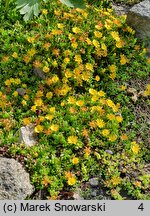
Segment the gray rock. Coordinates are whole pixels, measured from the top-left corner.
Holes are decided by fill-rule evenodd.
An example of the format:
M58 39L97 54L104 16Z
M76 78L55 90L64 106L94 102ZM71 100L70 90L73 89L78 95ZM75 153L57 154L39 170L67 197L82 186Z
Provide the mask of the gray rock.
M97 195L97 190L93 190L91 193L92 198L93 197L96 197Z
M42 79L46 79L46 77L43 71L41 70L43 69L38 68L34 68L33 71L34 74Z
M33 193L34 189L32 185L30 183L29 174L23 169L22 165L13 159L5 158L0 157L0 200L8 199L11 200L22 200L29 196Z
M84 199L81 195L81 189L77 188L78 189L74 192L73 197L75 200L84 200Z
M118 5L114 3L112 3L112 7L116 14L120 16L124 14L127 14L129 7L125 5Z
M97 187L99 185L99 181L98 178L94 177L96 178L93 178L89 179L89 182L92 187Z
M38 141L34 131L34 126L33 124L29 124L29 125L21 127L19 133L20 131L19 136L19 143L23 143L28 146L30 147L36 144Z
M19 95L24 96L26 91L24 90L26 89L21 88L17 88L16 91L17 91Z
M111 155L113 155L113 152L110 150L105 150L105 152Z
M131 27L135 29L137 36L144 40L146 39L146 40L148 44L148 49L150 49L150 0L144 0L144 1L140 3L135 5L131 8L127 14L127 24L131 26ZM150 51L149 51L148 55L150 55Z

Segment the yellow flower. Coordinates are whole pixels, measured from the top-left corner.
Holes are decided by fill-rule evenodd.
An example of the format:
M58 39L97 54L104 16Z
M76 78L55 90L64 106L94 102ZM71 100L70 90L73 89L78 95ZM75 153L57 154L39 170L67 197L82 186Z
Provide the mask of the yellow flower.
M91 46L92 42L89 38L86 38L85 42L86 41L89 46L90 44Z
M31 57L33 57L36 53L37 52L34 48L30 48L32 49L28 50L28 55Z
M147 84L146 89L144 92L144 96L149 96L150 94L150 84Z
M110 134L112 135L109 135L109 141L113 142L116 141L117 137L118 136L114 134Z
M59 79L57 75L54 75L51 80L53 83L59 82L58 81Z
M96 81L99 81L100 79L101 78L97 75L95 78Z
M23 118L23 124L26 125L30 124L31 122L31 118Z
M106 101L108 106L112 108L114 105L115 104L111 101L113 100L107 99Z
M94 33L95 37L100 38L102 37L102 33L98 31L94 31Z
M42 122L46 119L45 118L44 116L40 116L39 119L40 122Z
M134 34L135 34L135 29L134 31L131 27L127 26L127 28L126 28L129 33Z
M138 144L134 141L135 142L131 142L131 149L133 152L133 153L137 154L140 150L140 148Z
M92 74L88 71L84 71L82 74L82 78L84 81L88 81L90 79L91 75Z
M64 63L67 64L71 61L70 60L67 56L64 60Z
M28 86L26 84L22 84L22 87L25 88Z
M35 105L31 107L31 111L35 112L36 110L36 106Z
M78 47L78 43L76 42L74 42L70 45L75 49Z
M47 73L50 71L49 67L45 66L44 65L43 70L46 74Z
M85 157L87 157L91 154L91 150L90 147L85 147L84 151L85 155Z
M111 73L115 73L117 70L117 69L116 65L113 64L109 66L109 69Z
M105 92L101 90L98 92L98 94L100 97L104 97L105 96Z
M103 24L99 22L96 26L95 24L95 28L99 30L102 29L103 25Z
M85 67L87 68L85 69L92 71L93 69L93 65L90 63L86 63Z
M39 60L35 60L33 63L33 66L36 68L40 68L42 65L40 61Z
M79 158L75 157L72 159L72 163L75 165L79 163Z
M48 113L45 117L46 119L51 121L54 117L53 115L49 114Z
M30 56L26 55L23 57L23 59L26 64L30 62L31 58L30 60Z
M51 107L50 109L49 107L49 111L52 113L54 113L56 111L55 107Z
M107 51L107 47L103 42L101 45L101 48L105 51Z
M122 40L121 40L117 42L116 43L116 47L118 48L122 48L125 44L126 43Z
M35 41L35 37L28 37L27 40L29 43L33 43Z
M75 55L74 59L75 59L76 62L78 62L78 64L82 63L82 60L81 55Z
M39 97L43 96L43 91L37 91L36 96L37 98L41 98Z
M69 50L65 50L64 53L65 56L67 56L71 55L71 51Z
M68 180L68 185L72 186L73 185L76 183L76 178L74 177L69 177Z
M137 181L133 183L135 184L134 185L137 187L141 188L141 182Z
M41 98L37 98L39 99L35 99L34 104L37 106L42 106L43 104L43 102Z
M91 89L90 87L89 92L91 95L96 95L97 93L98 92L94 89Z
M121 85L120 89L123 91L125 91L126 90L126 86L125 85Z
M43 15L47 15L48 14L48 10L47 9L43 9L42 12Z
M16 91L14 91L13 96L16 97L18 96L18 92Z
M45 128L41 125L37 125L34 129L35 132L37 133L41 133L44 129Z
M129 62L129 61L125 55L123 54L121 54L120 57L120 64L123 65Z
M2 60L3 62L7 62L9 59L9 57L7 56L3 56Z
M102 129L102 135L106 137L109 135L110 131L108 129L104 129L103 131Z
M75 144L79 141L78 140L77 136L69 136L67 140L69 144Z
M15 51L12 55L13 58L17 59L18 57L18 55Z
M11 81L10 80L6 80L5 83L6 86L10 86L11 85Z
M25 94L27 95L25 95L22 97L26 100L29 100L29 95Z
M65 102L61 102L60 106L61 104L62 108L65 104Z
M114 186L115 186L119 184L120 184L121 180L122 179L118 176L115 176L111 178L111 181Z
M118 115L120 116L116 116L116 119L119 123L123 121L123 120L122 116Z
M64 24L60 23L57 24L58 28L63 29L64 28Z
M50 43L45 43L43 46L44 49L48 50L51 45Z
M111 35L116 41L120 41L119 33L114 31L113 32L112 30Z
M48 92L46 95L46 98L51 99L53 95L53 93L52 92Z
M23 99L21 103L23 106L27 105L27 102L24 100Z
M80 100L79 99L76 103L77 106L83 106L84 105L84 101Z
M96 48L100 46L98 41L94 39L92 42L93 44Z
M73 27L72 29L73 33L80 33L80 28L76 27Z
M13 83L15 82L15 79L14 78L10 78L10 82Z
M58 66L58 64L56 60L55 59L52 63L53 66L56 67Z
M68 69L66 69L65 72L65 76L66 78L70 78L72 75L71 71Z
M59 130L59 125L54 124L53 123L50 127L51 130L55 132Z
M68 97L68 100L67 100L69 104L75 104L76 102L75 98L72 96Z
M105 126L105 122L101 119L98 119L97 118L96 123L99 128L103 128Z
M112 121L113 120L115 119L115 115L113 114L107 114L107 118Z
M123 141L128 140L128 136L126 134L122 134L121 137L122 142Z
M15 78L15 82L14 80L15 84L19 84L18 85L22 82L21 81L18 77L16 80Z
M150 64L150 58L147 58L147 63Z

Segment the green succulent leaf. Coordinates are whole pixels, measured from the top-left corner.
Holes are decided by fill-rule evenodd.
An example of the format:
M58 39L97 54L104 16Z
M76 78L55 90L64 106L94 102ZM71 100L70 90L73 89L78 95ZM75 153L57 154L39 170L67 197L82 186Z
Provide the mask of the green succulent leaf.
M84 9L85 7L84 1L82 0L60 0L61 2L69 7L79 8Z

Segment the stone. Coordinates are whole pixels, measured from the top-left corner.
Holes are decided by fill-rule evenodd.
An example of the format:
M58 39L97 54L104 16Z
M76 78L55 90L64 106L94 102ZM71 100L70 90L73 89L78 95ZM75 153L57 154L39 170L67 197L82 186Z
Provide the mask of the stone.
M8 199L11 200L23 200L32 194L34 190L34 188L31 184L30 182L29 175L24 169L20 163L13 159L0 157L0 200Z
M134 29L135 29L137 37L141 38L143 40L147 43L148 57L150 54L150 0L145 0L141 2L140 3L135 5L128 11L127 16L127 24L133 28Z
M99 185L99 181L97 177L89 179L89 182L92 187L97 187Z
M34 68L33 71L34 74L40 78L44 80L45 78L46 80L46 77L43 71L41 70L43 69L38 68Z
M74 200L84 200L84 199L81 195L81 189L78 188L74 193L73 196Z
M129 7L125 5L118 5L114 3L112 3L112 8L118 16L124 15L125 13L126 15L129 9Z
M19 143L23 143L28 146L30 147L34 145L38 142L38 140L35 134L34 130L34 126L33 124L29 124L29 125L21 127L19 131Z
M91 193L92 198L93 197L96 197L97 195L97 190L93 190Z
M24 90L26 89L21 88L17 88L16 91L17 91L19 95L24 96L26 91Z
M113 152L110 150L105 150L105 152L111 155L113 155Z

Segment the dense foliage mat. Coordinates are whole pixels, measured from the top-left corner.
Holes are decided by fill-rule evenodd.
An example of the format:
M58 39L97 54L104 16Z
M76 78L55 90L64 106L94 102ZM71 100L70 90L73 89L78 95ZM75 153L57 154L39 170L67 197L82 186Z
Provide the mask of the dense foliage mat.
M88 6L85 10L68 8L59 2L53 1L49 4L43 4L39 18L35 18L31 21L24 23L20 15L14 10L8 12L7 16L2 16L5 21L1 23L0 34L1 54L0 52L1 69L0 80L1 78L0 105L1 112L0 117L0 143L1 147L8 145L8 151L12 158L18 155L23 157L24 164L30 173L31 179L37 190L44 188L48 191L50 199L57 198L61 190L73 190L86 182L93 176L98 176L109 194L115 199L127 199L123 194L131 195L135 199L148 199L149 175L144 171L144 167L148 160L147 154L148 148L143 141L138 143L135 130L129 130L130 122L134 121L134 116L132 112L133 102L126 93L127 82L135 76L145 80L149 75L150 68L149 61L145 56L146 50L136 39L134 30L126 25L126 15L117 17L110 8L105 9ZM32 147L27 147L23 144L18 144L18 129L25 125L33 124L35 133L38 138L37 144ZM145 85L142 95L147 101L150 94L150 85ZM21 88L22 94L18 93ZM126 106L130 103L130 108Z

